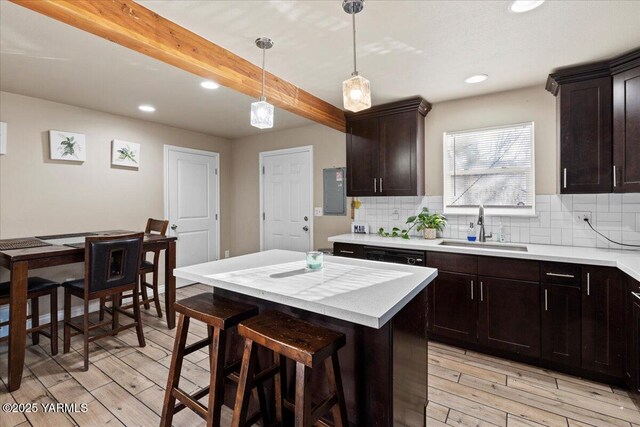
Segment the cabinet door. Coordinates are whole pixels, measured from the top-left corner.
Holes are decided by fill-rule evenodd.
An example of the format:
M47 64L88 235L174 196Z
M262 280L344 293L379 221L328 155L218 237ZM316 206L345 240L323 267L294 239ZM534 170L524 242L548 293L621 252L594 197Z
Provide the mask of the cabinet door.
M480 344L499 350L534 357L540 357L540 307L540 283L480 277L480 293L478 335Z
M348 130L347 139L347 196L370 196L379 195L379 137L378 118L350 121L347 125Z
M560 122L560 134L561 168L560 172L561 186L561 192L569 194L578 193L608 193L612 191L612 180L613 176L612 163L612 84L610 76L592 80L563 84L560 90L559 106Z
M475 343L477 339L477 283L476 276L464 274L444 272L440 271L437 277L428 287L428 333L456 339L461 341Z
M379 119L380 133L380 189L383 196L417 196L417 138L416 134L418 113L411 111L384 116Z
M632 322L630 326L634 333L630 342L630 346L632 347L631 358L632 367L631 371L632 377L631 385L633 389L640 392L640 299L636 298L636 300L633 304L632 309Z
M584 266L583 271L582 298L582 367L585 369L622 378L624 373L623 354L625 348L624 313L624 298L625 288L624 277L617 269L602 267Z
M550 284L542 284L542 303L543 307L541 328L542 332L542 358L547 361L559 363L567 366L580 367L581 361L581 291L579 287Z
M640 332L640 283L630 277L627 277L627 290L625 294L626 300L625 305L626 311L625 322L628 326L626 340L627 344L625 362L625 380L629 388L636 389L640 388L640 342L639 338Z
M614 164L616 168L616 178L614 184L614 192L640 192L640 66L632 69L614 76L613 81L614 92L613 96L614 122L613 142Z

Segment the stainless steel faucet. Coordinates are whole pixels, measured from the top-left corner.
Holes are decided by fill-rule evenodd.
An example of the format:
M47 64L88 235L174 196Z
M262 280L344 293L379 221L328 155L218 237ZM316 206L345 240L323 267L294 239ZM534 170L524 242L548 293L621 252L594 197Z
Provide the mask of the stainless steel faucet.
M479 230L478 241L481 242L486 242L486 238L492 238L492 233L489 233L489 236L485 235L484 212L484 206L480 203L477 224L479 226Z

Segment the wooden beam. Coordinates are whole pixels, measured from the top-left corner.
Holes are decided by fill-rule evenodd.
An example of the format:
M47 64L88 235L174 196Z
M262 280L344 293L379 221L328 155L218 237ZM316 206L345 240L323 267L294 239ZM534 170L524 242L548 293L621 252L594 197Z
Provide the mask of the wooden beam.
M144 54L252 97L259 98L261 91L261 68L223 48L130 0L11 0L12 2ZM290 83L267 72L265 94L270 103L293 113L343 132L346 128L344 111L318 98Z

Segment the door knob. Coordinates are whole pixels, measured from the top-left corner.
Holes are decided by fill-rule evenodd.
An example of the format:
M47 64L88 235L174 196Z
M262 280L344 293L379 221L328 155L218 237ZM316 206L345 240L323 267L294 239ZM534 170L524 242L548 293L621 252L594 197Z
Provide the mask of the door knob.
M304 221L308 221L308 217L306 216L304 216Z
M172 230L175 230L179 227L175 224L172 224L171 227Z
M309 227L308 226L304 226L302 229L305 231L309 231Z

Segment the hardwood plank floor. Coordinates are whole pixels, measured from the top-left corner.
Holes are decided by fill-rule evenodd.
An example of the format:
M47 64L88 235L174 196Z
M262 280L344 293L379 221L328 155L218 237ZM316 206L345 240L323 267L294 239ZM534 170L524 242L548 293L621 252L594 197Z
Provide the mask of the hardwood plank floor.
M532 366L432 342L429 351L429 404L427 408L427 426L526 427L556 426L563 427L607 427L611 426L640 427L640 396L629 391ZM6 388L6 344L0 347L0 403L87 403L88 412L54 413L0 413L0 427L29 426L156 426L159 422L174 333L166 329L165 322L143 309L147 347L139 349L133 329L91 344L90 367L88 372L81 371L81 338L74 338L71 353L50 357L48 340L42 336L40 345L28 347L23 384L20 390L10 394ZM201 350L190 355L184 363L181 387L190 393L208 383L208 352ZM201 426L205 423L192 412L185 410L174 416L174 426ZM200 284L178 289L178 300L210 289ZM190 342L206 336L206 326L193 321ZM230 425L231 410L224 408L223 425Z

